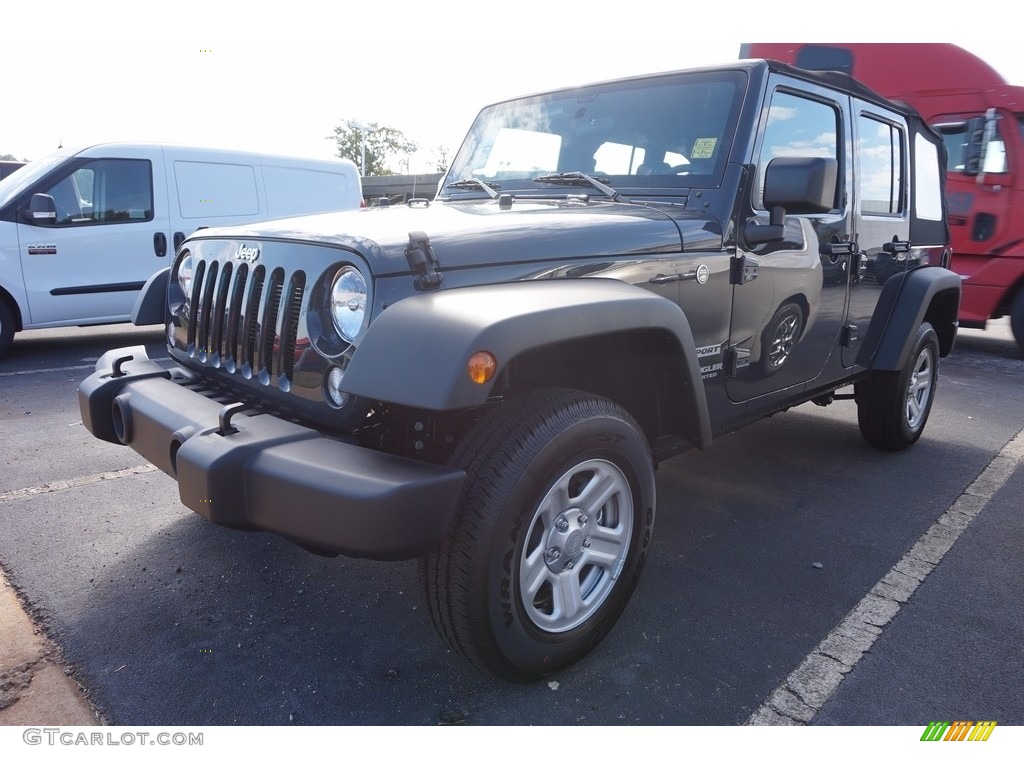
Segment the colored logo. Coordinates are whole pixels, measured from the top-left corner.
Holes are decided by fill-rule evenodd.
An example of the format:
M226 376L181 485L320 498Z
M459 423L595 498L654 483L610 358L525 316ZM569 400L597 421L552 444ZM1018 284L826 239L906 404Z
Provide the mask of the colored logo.
M997 721L980 721L976 722L970 721L931 721L921 736L921 741L987 741L997 724Z

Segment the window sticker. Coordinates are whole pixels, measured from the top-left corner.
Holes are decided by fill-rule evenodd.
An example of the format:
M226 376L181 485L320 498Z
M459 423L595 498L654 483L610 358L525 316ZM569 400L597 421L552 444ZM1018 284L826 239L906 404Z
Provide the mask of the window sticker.
M708 138L698 138L695 142L690 157L691 159L708 159L712 157L717 143L717 137L710 137Z

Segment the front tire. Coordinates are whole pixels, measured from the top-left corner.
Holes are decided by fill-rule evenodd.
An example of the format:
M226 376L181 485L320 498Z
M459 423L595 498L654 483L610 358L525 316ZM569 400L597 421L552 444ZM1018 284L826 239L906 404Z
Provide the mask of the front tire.
M907 448L921 437L931 409L937 388L939 349L937 336L932 326L926 322L919 327L912 349L902 370L898 371L874 371L869 378L855 385L855 394L858 410L858 422L862 435L869 444L882 450L897 451Z
M458 515L442 545L419 563L427 606L436 629L449 646L482 670L514 682L538 679L578 661L599 643L622 614L642 571L654 524L655 488L650 448L640 428L623 408L603 398L569 390L542 390L518 397L476 425L454 454L451 464L466 468L467 478Z

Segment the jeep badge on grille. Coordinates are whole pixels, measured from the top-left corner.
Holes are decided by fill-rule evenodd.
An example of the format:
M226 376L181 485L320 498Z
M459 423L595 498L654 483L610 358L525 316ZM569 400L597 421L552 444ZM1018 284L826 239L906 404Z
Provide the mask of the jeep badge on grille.
M254 262L258 260L260 253L260 249L257 247L252 247L246 246L244 243L239 245L238 249L235 255L237 259L250 262Z

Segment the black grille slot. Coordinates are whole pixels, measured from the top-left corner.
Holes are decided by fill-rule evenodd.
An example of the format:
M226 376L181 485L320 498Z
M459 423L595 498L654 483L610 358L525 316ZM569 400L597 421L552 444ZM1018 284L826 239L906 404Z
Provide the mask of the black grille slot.
M289 382L293 380L296 349L296 338L301 312L301 307L304 290L305 280L304 273L300 271L292 276L287 293L287 301L282 326L280 350L280 367Z
M209 266L202 292L201 304L199 315L196 342L199 360L204 363L212 356L211 339L210 340L212 319L213 301L216 291L218 271L218 262L212 262Z
M220 366L227 356L223 343L225 335L227 301L232 274L232 264L229 262L224 264L220 277L215 304L211 311L211 342L210 346L211 352L211 363L215 366Z
M238 346L241 321L242 306L245 293L245 287L248 276L248 265L243 263L239 266L234 278L234 284L227 313L224 356L229 371L234 372L236 363L241 353Z
M243 323L241 360L242 366L247 366L250 370L255 368L254 361L256 345L260 330L259 322L257 316L263 291L265 279L265 269L261 264L253 272L253 277L250 284Z
M205 274L205 261L200 261L195 268L193 276L192 289L189 304L188 326L187 341L190 355L193 351L196 343L197 327L200 311L200 299L202 292L203 279Z
M275 372L274 367L274 348L277 337L277 325L280 312L280 306L283 290L283 270L279 268L273 271L270 277L268 289L266 293L266 304L263 314L260 343L261 348L260 373L271 377Z

